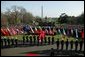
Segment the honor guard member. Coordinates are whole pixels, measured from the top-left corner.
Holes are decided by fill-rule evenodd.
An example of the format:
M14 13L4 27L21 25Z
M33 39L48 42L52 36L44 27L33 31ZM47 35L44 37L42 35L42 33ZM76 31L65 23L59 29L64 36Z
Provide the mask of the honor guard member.
M63 50L64 42L63 38L61 41L61 50Z
M17 48L18 44L18 40L16 36L15 38L15 45Z
M37 45L39 45L39 36L37 36Z
M78 39L76 39L75 44L75 51L77 51L78 47Z
M30 38L30 45L32 45L32 36L28 37Z
M3 47L4 39L5 38L1 37L1 47Z
M80 49L79 49L81 52L83 44L83 40L80 40L79 45L80 43Z
M48 37L48 44L50 44L50 37Z
M28 42L28 36L26 36L26 42Z
M14 40L12 36L11 41L12 45L14 45Z
M57 47L57 51L59 48L59 38L56 42Z
M73 48L73 42L74 44L73 40L70 41L70 45L71 51Z
M47 42L47 37L45 37L44 39L45 45Z
M67 38L66 45L66 50L68 50L68 47L69 43Z
M25 36L23 36L23 46L25 42Z
M11 39L7 38L8 46L10 46L10 40Z
M52 37L52 44L54 44L54 37Z
M36 36L35 35L33 36L34 40L34 44L36 44Z
M7 46L7 40L5 36L4 39L5 46Z
M54 50L55 49L51 48L50 56L54 56Z
M3 37L1 37L1 47L3 47Z

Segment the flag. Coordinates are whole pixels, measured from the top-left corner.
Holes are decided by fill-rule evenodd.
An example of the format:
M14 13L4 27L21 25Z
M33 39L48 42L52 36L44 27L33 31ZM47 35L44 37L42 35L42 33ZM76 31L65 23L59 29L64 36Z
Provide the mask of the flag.
M78 38L78 31L79 30L75 29L76 34L76 38Z
M9 34L8 30L6 28L4 29L5 33L5 36L8 36Z
M61 33L61 32L59 28L58 31L60 35Z
M7 26L7 30L9 34L10 36L11 34L9 28Z
M35 27L36 32L37 30L37 28Z
M5 33L4 29L1 29L1 33L4 35L6 35L6 31Z
M84 31L81 31L81 37L84 41Z
M37 35L39 33L38 28L37 30L36 26L34 31Z
M18 33L13 29L15 28L11 28L12 34L12 35L16 35Z
M66 35L66 33L64 29L63 30L63 34Z
M44 38L45 38L45 31L41 30L40 29L39 38L40 40Z
M73 29L71 29L71 34L73 34Z
M46 29L45 28L45 33L48 34L48 30Z
M50 26L49 27L49 34L53 34L52 33Z
M16 28L17 35L20 31L20 30Z
M31 26L30 25L31 32L34 33L34 32Z
M50 29L49 33L53 35L54 35L54 32Z
M39 26L39 29L42 30L41 26Z

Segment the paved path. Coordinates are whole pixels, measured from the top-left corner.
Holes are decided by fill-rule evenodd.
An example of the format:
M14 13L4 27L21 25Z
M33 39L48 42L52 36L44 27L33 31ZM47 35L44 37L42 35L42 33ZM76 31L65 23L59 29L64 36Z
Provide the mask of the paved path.
M54 44L52 45L39 46L33 46L25 47L21 47L9 48L1 49L1 56L24 56L27 55L23 53L25 52L29 52L36 51L46 50L50 50L52 48L56 49L56 44ZM82 51L84 51L84 43L83 46ZM64 46L64 51L65 49L65 44ZM60 44L60 48L61 50L61 46ZM73 51L75 48L74 46ZM67 49L70 50L70 49L71 48ZM44 54L41 55L44 56ZM69 46L70 48L70 45ZM79 51L79 48L78 49Z

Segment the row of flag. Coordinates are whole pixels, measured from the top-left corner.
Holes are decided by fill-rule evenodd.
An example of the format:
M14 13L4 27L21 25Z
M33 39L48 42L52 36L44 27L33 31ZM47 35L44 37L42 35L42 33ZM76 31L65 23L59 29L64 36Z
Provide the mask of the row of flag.
M80 32L81 36L82 37L84 38L84 31L79 32L79 30L75 28L76 29L70 29L70 31L67 29L61 28L63 29L58 28L56 31L56 29L52 30L50 26L48 28L50 29L45 29L45 33L48 34L54 34L55 32L60 34L67 35L71 35L75 34L75 37L78 38L80 36L78 35ZM30 29L29 30L33 33L39 32L38 31L38 30L35 26L34 30L30 25ZM39 25L39 29L41 29L42 31L42 29ZM66 30L67 30L67 31L66 32ZM27 32L28 32L28 31L27 30Z
M82 31L83 30L79 31L78 29L68 29L70 30L66 29L62 28L64 29L57 29L57 32L60 34L67 35L71 35L72 36L73 35L77 38L82 37L80 38L84 38L84 30ZM66 32L66 30L67 30L67 31ZM79 34L80 34L80 35L79 36Z
M23 31L21 30L14 27L8 28L9 27L5 28L1 28L1 34L5 36L14 35L20 34L24 33L24 31L29 32L30 31L32 33L40 33L39 30L40 29L41 31L42 29L39 25L39 29L37 29L35 26L33 30L32 26L24 26L23 29ZM44 30L46 34L50 34L54 35L55 32L61 34L67 35L70 34L74 34L75 32L75 37L78 38L80 36L78 34L79 30L77 29L71 29L70 31L66 29L62 28L63 29L57 28L59 29L51 29L50 25L49 28L48 26L49 30L47 29ZM79 32L81 33L81 37L84 38L84 31ZM67 31L66 32L66 30L67 30Z
M23 33L24 32L14 27L10 28L6 27L8 28L1 28L1 34L4 36L8 36L15 35Z

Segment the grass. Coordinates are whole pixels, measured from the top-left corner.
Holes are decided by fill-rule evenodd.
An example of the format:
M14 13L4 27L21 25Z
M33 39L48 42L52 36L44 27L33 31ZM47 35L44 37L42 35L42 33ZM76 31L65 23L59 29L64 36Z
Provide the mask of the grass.
M18 40L24 40L22 39L23 35L15 35L13 36L0 36L2 37L11 38L9 39L13 38L11 37L16 38L16 36ZM68 38L68 41L72 41L71 40L75 41L77 39L73 37L69 37L65 36L64 40L65 42ZM62 35L58 34L59 35L55 35L54 38L55 42L58 38L60 42L62 39ZM47 38L50 37L52 38L52 36L48 35L46 35ZM24 37L28 36L29 37L33 35L27 35ZM36 34L36 36L37 36L37 35ZM28 39L29 39L29 38L28 37ZM48 39L47 40L48 42Z

